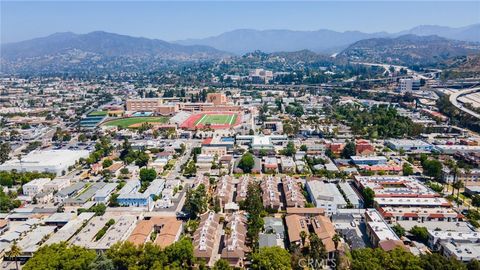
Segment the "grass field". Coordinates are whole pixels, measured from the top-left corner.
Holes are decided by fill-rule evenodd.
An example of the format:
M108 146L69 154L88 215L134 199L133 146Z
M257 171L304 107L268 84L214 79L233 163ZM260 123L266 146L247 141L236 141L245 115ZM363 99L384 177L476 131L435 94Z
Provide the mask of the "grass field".
M225 124L231 125L235 123L237 116L236 114L204 114L200 119L195 122L195 125L209 125L207 124L214 125L227 125Z
M129 118L126 118L114 120L105 123L104 125L109 126L119 126L123 128L126 128L134 124L150 122L148 123L165 123L169 120L168 119L167 117L133 117Z
M107 115L107 111L94 111L88 114L90 116L103 116Z

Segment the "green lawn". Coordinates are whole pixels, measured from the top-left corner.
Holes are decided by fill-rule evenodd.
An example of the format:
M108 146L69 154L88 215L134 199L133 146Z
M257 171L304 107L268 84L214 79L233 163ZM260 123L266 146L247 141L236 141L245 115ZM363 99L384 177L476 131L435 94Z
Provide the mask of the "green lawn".
M104 125L109 126L119 126L123 128L126 128L133 124L150 122L161 123L167 123L169 118L165 117L129 117L131 118L126 118L109 121L105 123L104 124Z
M107 115L107 111L94 111L88 114L90 116L103 116Z
M205 114L194 124L197 125L201 125L199 124L205 125L209 124L214 125L232 124L235 123L237 116L236 114L231 114L233 115L227 114Z

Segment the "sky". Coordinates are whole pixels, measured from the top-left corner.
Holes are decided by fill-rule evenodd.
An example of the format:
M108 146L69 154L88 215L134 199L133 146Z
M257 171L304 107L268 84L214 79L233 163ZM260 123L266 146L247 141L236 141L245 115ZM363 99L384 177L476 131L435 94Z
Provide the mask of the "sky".
M67 1L43 2L9 1L0 0L0 43L7 43L45 36L58 32L86 33L99 30L127 35L161 39L169 41L191 38L200 38L217 35L235 29L246 28L262 30L269 29L309 30L328 29L339 31L356 30L366 32L376 32L380 31L397 32L421 25L437 25L457 27L480 23L480 1L461 2L445 1L374 1L370 2L360 1L317 1L299 2L277 1L215 1L211 2L197 1L192 2L180 1L150 1L146 2L130 1L106 1L102 2L92 1L83 2Z

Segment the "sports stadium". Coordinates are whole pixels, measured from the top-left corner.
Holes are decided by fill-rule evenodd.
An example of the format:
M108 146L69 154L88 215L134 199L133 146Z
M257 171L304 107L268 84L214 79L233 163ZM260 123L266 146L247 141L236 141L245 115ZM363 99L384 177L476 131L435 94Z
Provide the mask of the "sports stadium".
M203 112L201 113L193 114L184 121L180 126L182 128L192 130L197 129L201 129L207 127L214 129L227 129L239 125L241 122L241 113L237 112Z

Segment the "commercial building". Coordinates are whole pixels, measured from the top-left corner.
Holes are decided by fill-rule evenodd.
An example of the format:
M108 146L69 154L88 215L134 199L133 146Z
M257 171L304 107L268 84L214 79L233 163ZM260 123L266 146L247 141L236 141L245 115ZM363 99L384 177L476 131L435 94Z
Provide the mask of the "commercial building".
M208 93L206 98L206 102L212 103L214 106L225 105L227 104L228 100L225 94L221 93Z
M387 251L397 246L403 247L403 243L395 233L388 225L382 217L380 213L375 209L368 209L365 213L365 218L367 230L367 234L371 242L374 247L379 247Z
M107 183L104 187L96 191L96 192L93 197L93 199L95 202L107 204L110 198L112 193L116 190L117 184L115 183Z
M351 156L351 158L352 162L356 165L371 165L369 166L376 165L383 165L387 164L387 158L383 156Z
M41 244L44 239L55 232L56 228L55 226L38 226L31 231L26 234L17 244L23 254L19 257L32 257L35 252L39 249Z
M54 201L57 203L61 203L65 201L67 199L73 197L81 190L86 186L86 183L84 182L78 182L74 184L64 188L60 190L55 194Z
M59 177L55 178L51 181L45 184L43 190L46 192L54 192L62 189L68 187L71 183L71 179L67 177Z
M127 111L136 111L153 112L157 110L157 108L163 104L163 100L160 98L144 98L140 99L130 99L126 100L126 107Z
M80 206L84 204L88 201L95 195L97 191L103 188L106 184L105 182L96 182L85 189L82 193L75 197L71 197L66 199L65 202L67 205L74 206Z
M355 184L358 188L362 190L368 187L374 191L376 198L385 197L393 197L416 198L430 198L439 197L440 195L434 191L427 187L416 179L406 176L358 176L358 175L354 177L355 179Z
M96 214L92 212L85 212L83 213L82 213L76 217L71 219L53 235L47 239L43 245L49 245L57 243L64 242L68 241L83 225L83 223L89 220Z
M345 208L347 205L347 203L335 184L331 183L325 183L322 181L316 180L306 181L306 188L311 200L315 205L317 207L325 209L327 215L331 215L337 212L337 208Z
M89 155L89 151L83 150L37 150L29 153L20 160L18 159L11 159L0 165L0 171L7 171L16 170L19 172L24 172L28 171L31 172L35 171L40 172L46 172L55 173L56 175L60 175L64 172L68 171L68 167L73 165L81 158L85 158Z
M284 146L288 140L287 136L283 135L257 136L259 135L236 135L236 143L239 145L247 145L251 147L253 151L258 151L262 150L267 151L274 151L276 146Z
M409 92L416 91L420 90L421 85L420 80L417 80L412 78L408 78L406 79L400 79L399 82L399 88L398 88L400 92Z
M376 207L419 207L426 208L445 207L449 208L453 205L450 202L444 198L438 197L427 198L417 197L375 197L374 199Z
M454 222L463 221L464 217L463 215L450 208L442 207L432 207L428 208L422 207L380 207L378 210L382 215L386 222L390 224L395 223L398 221L417 221L422 223L427 221L438 222Z
M390 148L397 151L402 150L406 151L407 152L423 152L425 153L430 152L434 149L432 145L420 140L400 139L391 139L385 141L385 145Z
M454 258L457 260L464 262L468 262L473 259L480 260L480 233L476 232L469 232L471 233L452 231L442 231L428 230L429 235L428 244L434 251L438 251L445 256Z
M353 208L363 208L363 200L362 202L359 196L352 187L349 183L345 182L341 182L338 184L344 195L348 200Z
M49 178L37 178L39 179L35 179L27 183L22 186L23 194L32 197L43 191L46 184L52 180Z
M467 170L463 169L459 169L457 174L456 177L456 181L461 181L464 185L466 187L471 187L480 186L480 169L471 169ZM446 183L450 183L450 184L454 182L454 175L450 170L449 168L445 167L442 170L442 180Z
M442 154L452 155L458 153L462 154L463 153L480 153L480 146L466 145L435 145L435 150L441 153Z
M100 238L97 242L93 242L94 246L90 246L88 247L97 250L106 250L110 248L110 247L118 242L125 241L131 233L135 227L136 222L138 217L130 215L123 215L116 219L113 225L109 227L104 236Z

